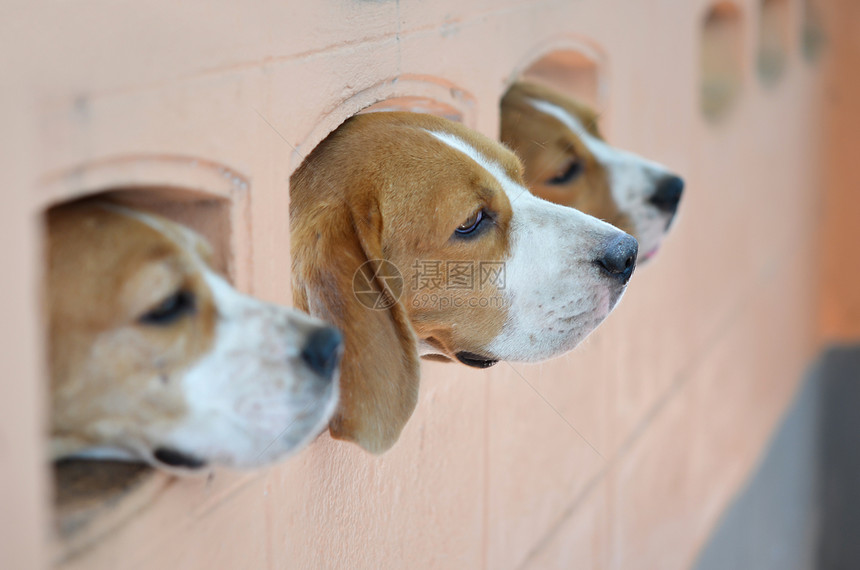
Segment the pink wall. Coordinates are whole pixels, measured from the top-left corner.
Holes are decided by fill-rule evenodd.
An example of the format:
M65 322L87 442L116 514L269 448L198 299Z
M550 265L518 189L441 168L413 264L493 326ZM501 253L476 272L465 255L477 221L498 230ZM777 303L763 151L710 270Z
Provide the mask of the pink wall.
M785 74L769 87L756 77L757 0L741 0L741 90L733 110L716 125L703 118L699 103L699 37L709 1L658 0L355 2L226 4L156 2L25 5L2 25L13 85L2 94L3 154L11 178L0 226L17 246L4 254L4 346L24 346L5 360L10 381L0 386L0 568L26 568L60 560L69 568L480 568L685 568L750 470L818 346L818 232L823 186L816 160L820 130L819 88L825 63L804 61L800 45L800 0L791 0ZM456 365L424 363L420 405L395 449L379 458L323 435L312 447L277 468L251 473L218 472L209 479L170 480L159 474L119 508L124 524L105 523L71 546L45 536L49 515L43 463L41 366L37 311L38 248L36 214L51 201L110 187L177 185L231 200L228 252L237 285L268 300L289 303L288 176L309 150L344 119L368 105L394 97L426 97L460 113L465 123L493 137L498 135L498 100L515 76L547 51L584 46L599 54L603 108L609 141L666 163L685 176L688 190L674 234L654 263L637 271L624 301L604 326L573 354L539 365L502 364L484 373ZM826 15L835 20L851 1L841 0Z

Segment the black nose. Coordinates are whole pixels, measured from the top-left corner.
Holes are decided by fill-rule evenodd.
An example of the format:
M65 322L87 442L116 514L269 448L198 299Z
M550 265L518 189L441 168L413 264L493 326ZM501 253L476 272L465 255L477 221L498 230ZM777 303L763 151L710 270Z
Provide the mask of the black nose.
M603 252L602 256L595 260L595 263L600 266L607 275L626 284L630 278L635 268L638 249L638 243L636 239L627 234L621 234L620 236L613 238L607 243Z
M330 379L339 361L340 356L339 349L342 343L342 334L337 330L330 327L321 327L312 332L301 352L301 357L311 369L326 379Z
M655 191L649 201L662 211L669 213L673 213L677 210L681 197L683 193L684 183L683 179L674 175L670 175L661 179L658 183Z

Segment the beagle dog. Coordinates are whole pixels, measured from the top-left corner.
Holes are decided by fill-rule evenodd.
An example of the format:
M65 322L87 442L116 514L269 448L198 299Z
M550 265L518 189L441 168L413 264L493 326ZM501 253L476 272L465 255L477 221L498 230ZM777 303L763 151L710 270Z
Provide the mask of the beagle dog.
M636 237L640 245L640 261L648 260L656 254L676 214L684 187L684 181L660 165L611 146L604 142L597 128L595 113L585 105L544 86L520 81L511 87L501 101L501 141L517 153L525 165L525 183L534 194L548 201L575 208L606 221Z
M584 213L541 200L525 189L520 160L503 146L452 121L425 114L382 112L351 117L313 150L291 178L291 236L294 305L335 324L345 335L345 353L341 375L342 398L329 430L334 437L351 441L372 452L381 453L394 444L417 403L420 356L455 361L481 369L502 360L537 361L570 351L606 317L620 299L635 267L637 240L618 229Z
M53 458L78 457L145 461L155 466L183 473L213 465L252 467L267 464L294 452L320 433L334 412L338 396L337 369L342 346L340 332L300 312L268 304L239 293L209 267L209 245L193 231L158 216L108 202L87 200L52 208L47 214L47 269L45 290L49 337L49 363L52 401L51 438Z

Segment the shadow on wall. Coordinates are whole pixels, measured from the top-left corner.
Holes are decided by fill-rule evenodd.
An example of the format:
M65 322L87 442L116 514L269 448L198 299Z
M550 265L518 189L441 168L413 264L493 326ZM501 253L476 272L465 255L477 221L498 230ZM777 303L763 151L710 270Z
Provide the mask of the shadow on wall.
M695 570L722 570L728 568L766 570L818 569L860 569L860 542L856 539L860 531L860 448L857 444L860 422L860 346L835 348L828 350L814 367L781 426L773 438L757 472L726 512L694 565Z

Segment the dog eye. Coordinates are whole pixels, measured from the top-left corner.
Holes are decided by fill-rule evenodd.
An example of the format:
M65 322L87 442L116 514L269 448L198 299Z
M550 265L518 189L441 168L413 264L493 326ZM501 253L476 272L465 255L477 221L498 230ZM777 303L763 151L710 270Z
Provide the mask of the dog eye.
M455 229L455 233L459 235L467 235L471 234L479 227L485 216L483 210L479 209L474 213L462 224Z
M583 169L582 163L578 160L572 159L564 172L561 173L547 181L547 184L554 185L560 185L568 183L577 177L582 173Z
M153 308L140 317L139 321L143 324L162 326L171 324L188 314L193 313L195 309L195 296L190 292L181 290L166 298Z

